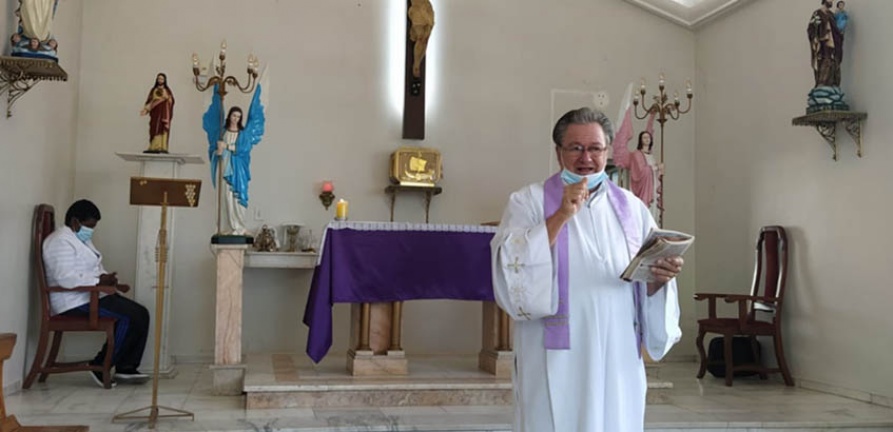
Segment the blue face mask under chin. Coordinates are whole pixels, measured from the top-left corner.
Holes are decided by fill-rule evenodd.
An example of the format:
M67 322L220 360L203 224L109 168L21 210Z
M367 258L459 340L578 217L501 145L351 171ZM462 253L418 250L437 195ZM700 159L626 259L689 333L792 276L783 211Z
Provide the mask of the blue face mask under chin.
M94 229L83 225L82 224L80 228L76 233L77 238L83 242L86 243L91 240L94 232Z
M590 190L594 189L600 185L607 177L607 175L604 170L598 173L583 176L572 172L566 169L563 169L561 175L563 181L566 185L579 183L585 178L587 181L587 188Z

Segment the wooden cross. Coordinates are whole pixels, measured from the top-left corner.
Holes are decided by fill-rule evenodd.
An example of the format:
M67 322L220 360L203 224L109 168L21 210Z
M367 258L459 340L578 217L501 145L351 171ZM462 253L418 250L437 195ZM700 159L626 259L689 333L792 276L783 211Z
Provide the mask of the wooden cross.
M434 24L434 13L429 0L407 0L406 56L405 73L403 128L402 139L410 139L423 140L425 136L425 83L426 79L425 68L425 54L427 46Z

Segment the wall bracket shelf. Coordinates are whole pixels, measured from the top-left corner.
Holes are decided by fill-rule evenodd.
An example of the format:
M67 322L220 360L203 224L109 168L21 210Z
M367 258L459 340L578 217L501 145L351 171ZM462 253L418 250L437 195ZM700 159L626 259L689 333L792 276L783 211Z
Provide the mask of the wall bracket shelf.
M836 132L838 123L842 123L848 133L854 140L857 150L857 156L862 158L862 123L867 117L867 113L847 111L821 111L792 119L792 124L796 126L814 126L818 132L829 144L832 148L833 152L833 160L838 160L838 151L836 141Z
M429 216L430 204L433 196L439 195L442 191L442 187L438 186L418 186L396 185L390 185L385 188L385 192L390 196L390 221L394 222L394 210L397 194L403 192L419 192L424 194L425 200L425 223L429 223Z
M17 100L40 81L67 81L69 75L53 60L20 57L0 56L0 93L8 90L6 118L12 117L12 107Z

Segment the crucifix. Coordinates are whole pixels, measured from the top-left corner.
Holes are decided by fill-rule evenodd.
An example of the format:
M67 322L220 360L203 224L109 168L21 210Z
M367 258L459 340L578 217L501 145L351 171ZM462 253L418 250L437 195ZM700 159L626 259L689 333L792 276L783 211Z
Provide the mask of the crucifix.
M423 140L425 132L425 56L429 39L434 25L434 13L433 8L429 0L407 0L407 18L405 74L403 127L403 139L410 139Z

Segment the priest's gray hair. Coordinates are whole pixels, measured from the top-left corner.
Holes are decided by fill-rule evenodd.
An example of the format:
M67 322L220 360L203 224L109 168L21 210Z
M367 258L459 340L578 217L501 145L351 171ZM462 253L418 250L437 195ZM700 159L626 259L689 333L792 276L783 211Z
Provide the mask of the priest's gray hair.
M601 126L608 142L605 144L610 146L614 138L614 129L611 121L603 112L586 107L572 110L563 115L557 122L554 127L552 134L552 139L556 146L561 147L563 138L570 124L587 124L596 123Z

